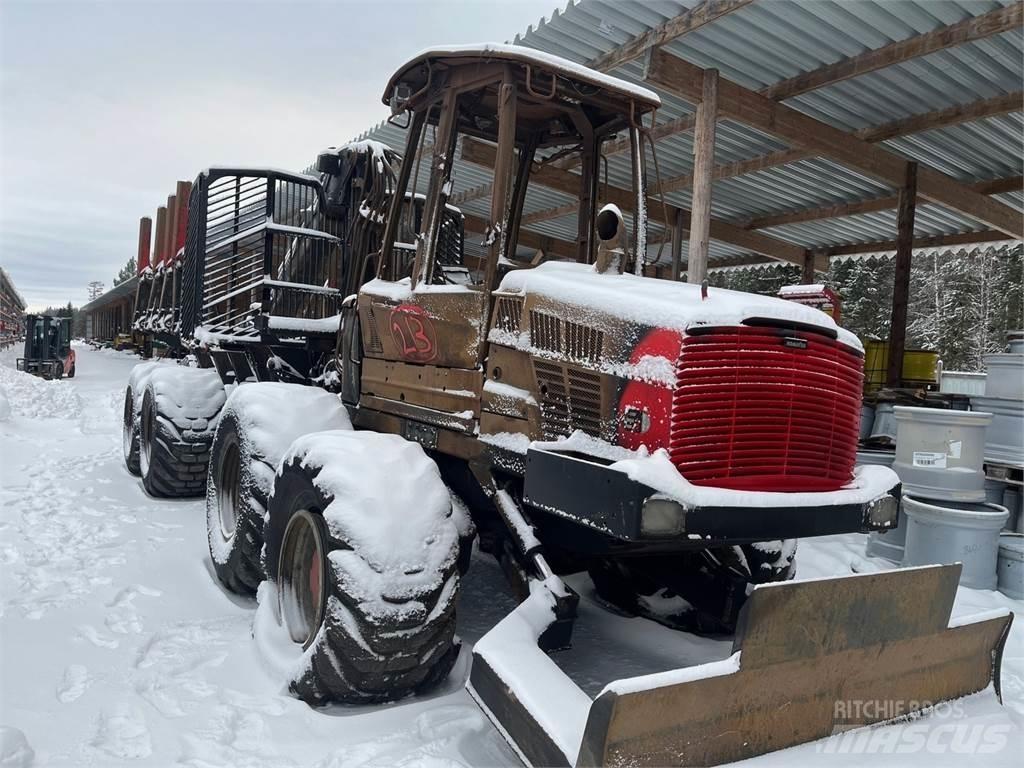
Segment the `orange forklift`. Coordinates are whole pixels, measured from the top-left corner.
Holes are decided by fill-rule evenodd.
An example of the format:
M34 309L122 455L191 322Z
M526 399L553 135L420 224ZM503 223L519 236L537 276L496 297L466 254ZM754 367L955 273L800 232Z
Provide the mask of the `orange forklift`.
M47 379L71 378L75 376L76 353L71 348L71 318L31 314L26 316L26 329L24 357L17 359L17 369Z

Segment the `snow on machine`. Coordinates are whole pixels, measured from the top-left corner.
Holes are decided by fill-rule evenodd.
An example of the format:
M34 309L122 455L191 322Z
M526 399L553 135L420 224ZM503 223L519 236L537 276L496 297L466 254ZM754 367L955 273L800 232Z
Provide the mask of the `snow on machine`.
M394 169L355 206L336 262L309 242L334 242L314 224L278 225L272 185L251 209L220 202L224 217L214 235L215 174L193 189L184 269L190 336L224 383L237 383L221 409L207 474L208 537L217 575L230 590L255 591L273 603L277 629L300 657L289 688L308 703L389 701L431 689L448 676L458 656L454 606L473 541L500 562L520 605L474 645L468 690L525 762L534 765L711 765L758 755L882 719L892 708L868 707L842 720L837 701L900 701L902 713L999 685L999 664L1011 614L949 623L960 566L937 566L812 581L793 581L795 538L894 526L901 488L891 469L855 465L863 371L862 345L825 314L799 303L642 277L647 231L642 119L660 106L657 94L530 48L489 45L422 52L403 66L386 86L383 99L407 130L404 162L374 147L373 165ZM712 663L611 682L592 700L548 655L570 647L579 598L562 577L585 569L605 602L683 630L733 636L733 655ZM521 226L529 183L546 185L579 199L575 242L542 238ZM463 182L454 172L456 154L494 171L489 196L460 212L448 203ZM602 185L602 147L612 140L630 145L629 190ZM479 259L467 254L462 229L486 232ZM322 168L347 179L338 161L325 156ZM174 416L172 392L154 394Z

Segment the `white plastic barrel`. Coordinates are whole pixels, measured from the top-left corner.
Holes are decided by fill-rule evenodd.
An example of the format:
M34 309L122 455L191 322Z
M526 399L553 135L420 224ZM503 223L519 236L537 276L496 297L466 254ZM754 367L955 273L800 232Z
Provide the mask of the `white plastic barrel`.
M907 525L903 565L912 566L961 562L963 566L960 582L963 586L981 589L995 589L997 584L997 567L1001 529L1008 516L1008 511L1000 505L989 503L969 503L929 500L903 494L902 503Z
M860 422L859 439L862 443L870 437L874 423L875 413L875 409L872 405L862 404Z
M984 395L989 398L1002 398L1016 400L1024 400L1024 353L998 353L984 356L984 360L987 371L986 383Z
M894 405L890 402L881 402L876 404L871 432L868 439L875 443L893 445L896 440L896 424L894 416Z
M1024 535L1003 533L1000 537L998 555L998 576L997 581L999 591L1014 599L1024 600Z
M984 397L971 397L972 408L992 414L992 420L986 432L985 459L991 462L1019 466L1024 466L1024 401L1004 398Z
M984 412L896 406L894 410L897 427L896 457L893 468L901 479L904 493L926 498L978 502L985 501L983 462L985 453L986 428L992 420L992 414Z

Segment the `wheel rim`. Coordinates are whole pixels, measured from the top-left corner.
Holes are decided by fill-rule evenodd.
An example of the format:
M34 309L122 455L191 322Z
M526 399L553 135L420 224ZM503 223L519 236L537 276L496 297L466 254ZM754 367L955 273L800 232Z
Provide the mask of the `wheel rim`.
M140 444L140 463L143 474L148 474L148 470L151 462L152 416L152 408L151 403L147 397L143 404L143 410L141 415Z
M226 447L223 453L219 468L217 488L218 513L221 532L224 539L228 540L233 537L237 527L240 475L240 455L237 441L230 441Z
M293 514L286 529L279 562L280 608L281 615L292 641L307 647L315 637L323 618L325 557L321 529L308 510L302 509Z
M130 388L126 394L124 407L123 420L123 452L126 459L130 459L133 448L134 430L134 405Z

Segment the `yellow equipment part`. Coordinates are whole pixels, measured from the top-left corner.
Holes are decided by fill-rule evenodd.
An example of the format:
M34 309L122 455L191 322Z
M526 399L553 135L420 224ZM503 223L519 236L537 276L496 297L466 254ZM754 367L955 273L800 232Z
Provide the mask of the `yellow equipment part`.
M937 365L938 361L938 353L931 350L908 349L903 353L902 380L906 386L923 386L938 383ZM872 340L865 343L865 390L869 392L876 391L885 386L889 357L889 345L887 341Z

